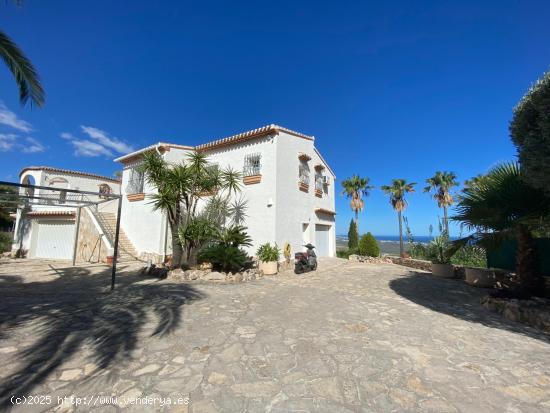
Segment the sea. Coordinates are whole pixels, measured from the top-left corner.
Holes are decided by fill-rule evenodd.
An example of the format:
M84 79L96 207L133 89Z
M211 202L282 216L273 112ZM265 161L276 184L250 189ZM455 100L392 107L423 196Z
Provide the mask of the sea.
M399 254L399 235L374 235L377 241L380 248L381 254ZM336 240L337 248L347 248L347 243L348 239L347 235L337 235ZM434 236L414 236L414 243L420 243L427 244L434 239ZM406 247L408 245L408 241L405 235L403 239ZM450 237L453 240L458 238L456 237Z
M380 242L399 242L399 235L373 235ZM432 236L414 236L414 241L422 243L428 243L435 238ZM348 238L347 235L336 235L337 241L348 243L347 242ZM408 241L405 235L403 238L404 242Z

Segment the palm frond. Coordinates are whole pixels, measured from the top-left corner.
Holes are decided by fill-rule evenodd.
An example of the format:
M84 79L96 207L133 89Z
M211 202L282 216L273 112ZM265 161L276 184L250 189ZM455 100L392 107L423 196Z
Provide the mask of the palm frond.
M14 77L19 90L19 99L21 104L25 105L29 100L38 107L43 107L45 100L45 92L40 81L39 75L31 62L22 51L4 32L0 31L0 57L2 58Z

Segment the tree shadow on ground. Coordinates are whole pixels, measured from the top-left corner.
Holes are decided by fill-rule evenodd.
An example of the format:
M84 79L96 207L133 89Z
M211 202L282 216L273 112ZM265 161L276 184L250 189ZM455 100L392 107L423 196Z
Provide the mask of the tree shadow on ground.
M409 275L390 281L389 285L391 289L401 296L415 303L435 311L456 317L470 322L482 324L489 327L502 329L550 343L550 336L529 326L508 320L503 317L484 308L480 303L481 299L489 293L491 289L478 288L467 285L463 280L455 279L444 279L435 277L431 274L414 271L410 271Z
M154 281L122 268L117 277L117 285L115 291L110 292L110 267L98 274L93 274L85 267L54 269L60 277L52 281L23 283L18 276L3 276L0 285L0 339L5 338L19 329L30 328L35 339L29 347L20 349L16 359L23 365L0 385L0 407L6 407L11 396L26 395L84 346L91 348L94 363L101 369L107 368L112 362L129 357L138 343L138 334L153 317L157 320L153 334L161 337L171 332L181 324L182 306L206 296L189 285Z

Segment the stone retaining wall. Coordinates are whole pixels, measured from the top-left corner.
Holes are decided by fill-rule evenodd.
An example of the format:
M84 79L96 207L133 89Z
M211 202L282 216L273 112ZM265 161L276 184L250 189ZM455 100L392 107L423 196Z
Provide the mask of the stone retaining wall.
M207 269L203 270L199 269L184 270L178 269L169 272L167 278L168 279L176 281L209 281L216 282L239 283L253 281L264 277L263 272L257 269L251 269L237 273L230 273L218 272Z
M405 258L389 256L388 258L390 259L392 263L413 268L431 272L432 270L432 263L429 261L415 259L409 258Z
M497 298L486 296L481 301L482 306L491 311L497 312L507 319L513 321L519 322L533 327L550 334L550 300L541 298L533 298L528 300L524 300Z

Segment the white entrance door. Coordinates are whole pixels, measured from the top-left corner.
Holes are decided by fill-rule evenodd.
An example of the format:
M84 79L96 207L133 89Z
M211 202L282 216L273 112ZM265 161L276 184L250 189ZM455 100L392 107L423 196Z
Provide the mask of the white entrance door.
M316 242L315 246L316 248L316 254L319 256L329 256L330 248L330 239L329 235L330 231L330 225L324 225L316 224L315 228L316 238L315 236Z
M75 226L73 221L61 220L42 220L37 222L36 227L36 238L33 243L34 247L34 252L33 257L41 258L60 259L71 259L74 240L74 236Z

